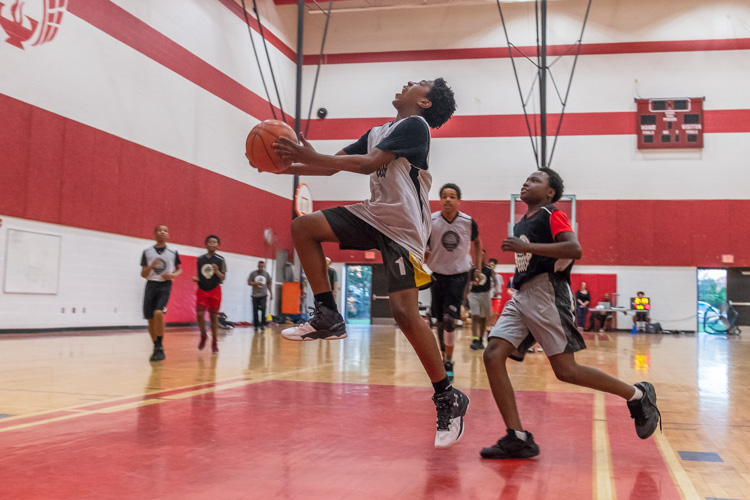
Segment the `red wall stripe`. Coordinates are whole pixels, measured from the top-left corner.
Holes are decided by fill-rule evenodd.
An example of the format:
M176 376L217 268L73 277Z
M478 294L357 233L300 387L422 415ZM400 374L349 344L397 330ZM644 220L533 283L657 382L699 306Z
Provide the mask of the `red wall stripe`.
M260 120L273 118L267 101L155 30L123 9L109 1L87 2L80 0L71 0L69 11L106 33L246 113ZM443 127L434 133L434 137L522 137L528 134L523 114L505 115L456 116ZM626 135L635 133L635 114L631 112L610 112L606 113L570 113L565 116L560 135ZM311 123L309 138L321 140L356 139L351 131L367 130L392 118L354 118L317 120ZM712 111L705 111L706 132L750 132L750 110L730 110ZM241 8L231 0L219 0L241 17ZM549 115L549 129L555 130L560 115ZM530 119L538 121L538 115L531 115ZM281 110L274 108L279 116Z
M495 58L510 58L508 47L495 47L431 50L346 53L324 54L322 64L347 64L439 60L480 59ZM682 40L668 41L648 41L581 44L580 55L630 54L643 53L744 50L750 49L750 38L730 39ZM296 52L264 26L264 33L268 41L291 60L296 61ZM571 44L548 45L548 56L572 55L575 53L575 45ZM218 0L241 19L245 23L242 7L235 0ZM523 46L515 48L513 57L520 57L524 54L530 57L536 57L537 46ZM319 61L319 54L308 54L303 57L303 65L317 65ZM275 5L297 5L297 0L274 0ZM250 15L251 28L259 32L257 21ZM306 0L306 3L314 3L314 0Z
M352 64L441 60L496 59L509 58L511 54L507 47L488 47L484 48L476 48L374 52L324 54L323 64ZM581 44L580 55L588 55L635 54L644 53L745 50L750 49L750 38L733 39L689 40L671 41L631 42ZM548 56L575 55L575 45L548 45ZM513 57L536 57L537 46L525 46L513 51ZM317 65L320 57L316 54L304 55L304 65Z
M296 51L287 45L279 38L270 31L267 26L263 25L263 33L267 41L283 54L291 60L296 62ZM246 24L246 20L243 11L242 6L233 0L218 0L241 20L243 24ZM257 32L260 33L259 25L257 19L254 18L252 14L248 13L248 18L252 29ZM246 4L249 8L252 4L252 0L246 0Z
M292 201L63 117L0 94L0 139L1 162L4 185L9 186L0 197L0 213L4 215L148 239L153 238L153 227L158 223L168 224L173 242L202 248L206 234L218 234L222 240L222 250L241 254L264 256L266 250L263 237L264 228L272 228L277 238L277 248L292 249L290 230Z
M750 245L750 231L739 228L736 215L750 212L750 200L578 200L577 209L578 236L583 248L583 255L579 265L626 266L672 266L725 267L721 262L721 254L734 254L736 267L750 267L750 254L746 250ZM478 224L481 237L489 257L496 257L501 264L513 264L513 256L500 250L502 242L507 236L510 211L510 201L489 201L463 200L460 209L474 217ZM326 255L339 262L366 263L363 252L339 250L336 245L327 245L325 249ZM313 204L316 210L347 204L352 202L320 201ZM432 211L440 210L438 201L431 201Z
M223 73L115 4L106 0L95 1L79 0L71 0L67 9L73 14L100 30L214 95L259 120L269 119L273 117L268 101L243 86L235 80ZM280 117L280 110L274 106L276 112Z
M514 115L461 115L455 116L441 128L432 132L434 138L482 137L525 137L529 134L523 114ZM636 113L627 112L579 113L566 113L559 135L567 136L590 135L634 135L636 131ZM393 117L381 118L354 118L315 120L311 123L308 136L314 140L334 140L355 139L363 132L393 119ZM705 133L750 133L750 109L738 109L736 110L704 110ZM550 135L554 135L560 115L551 113L548 117L548 129ZM537 121L536 129L539 130L539 115L530 115L531 130L535 130L533 120Z

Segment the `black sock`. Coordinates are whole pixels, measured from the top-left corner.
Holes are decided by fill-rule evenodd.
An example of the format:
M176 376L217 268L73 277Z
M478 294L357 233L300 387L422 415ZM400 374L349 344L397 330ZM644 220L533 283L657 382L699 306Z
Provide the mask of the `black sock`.
M446 392L452 388L451 384L447 376L445 378L437 382L432 383L435 393L438 394Z
M154 342L154 346L157 347L161 347L162 345L162 336L157 336L155 341Z
M337 305L334 297L332 291L322 293L314 295L315 301L320 303L328 308L333 310L338 311Z

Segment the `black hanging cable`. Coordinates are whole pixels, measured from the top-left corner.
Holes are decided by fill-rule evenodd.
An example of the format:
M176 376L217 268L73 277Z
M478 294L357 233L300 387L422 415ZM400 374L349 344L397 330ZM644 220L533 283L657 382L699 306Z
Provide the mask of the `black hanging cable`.
M309 129L314 100L320 71L322 63L324 50L331 13L333 0L329 0L327 13L326 11L326 20L324 30L318 62L310 103L304 136L307 137ZM322 11L316 0L315 5Z
M259 72L262 82L263 87L265 91L267 100L271 108L272 115L275 120L276 116L275 108L273 104L266 84L261 65L255 45L251 27L245 4L245 0L242 0L242 4L243 12L247 27L254 54L258 65Z
M565 97L562 103L562 108L550 156L550 164L554 154L555 148L560 131L568 100L570 90L572 85L572 81L575 71L577 62L581 48L582 40L590 10L592 0L589 0L584 18L580 36L577 42L577 48L572 67L566 92Z
M286 122L286 116L284 112L283 106L273 69L268 49L260 16L257 7L256 0L253 0L253 10L256 16L258 22L259 30L262 40L268 62L272 80L276 93L283 121Z
M514 58L512 52L511 44L509 39L502 9L499 0L496 0L497 5L501 19L509 54L513 69L521 101L528 132L537 165L539 164L538 152L534 141L528 115L524 101L523 95Z

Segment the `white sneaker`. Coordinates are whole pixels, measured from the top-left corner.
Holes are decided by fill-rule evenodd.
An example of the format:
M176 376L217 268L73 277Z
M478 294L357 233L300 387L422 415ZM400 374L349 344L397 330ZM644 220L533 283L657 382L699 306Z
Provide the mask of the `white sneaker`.
M433 398L437 411L437 428L434 446L439 449L445 449L450 447L457 443L463 435L464 427L463 418L469 406L470 401L468 397L459 390L453 388L448 391L439 395L435 394Z
M342 339L347 337L344 320L340 314L336 311L328 308L317 302L315 302L315 308L312 312L310 321L308 322L285 329L281 333L282 337L288 340L297 341L307 341L323 339L328 340Z

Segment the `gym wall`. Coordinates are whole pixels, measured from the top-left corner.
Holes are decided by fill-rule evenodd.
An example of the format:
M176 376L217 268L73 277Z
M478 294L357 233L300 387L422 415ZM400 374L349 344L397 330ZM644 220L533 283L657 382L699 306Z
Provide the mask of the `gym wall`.
M263 240L263 230L272 227L276 240L273 247L292 249L290 233L292 177L257 173L244 158L245 136L256 123L272 115L251 50L247 27L233 6L221 1L94 2L70 0L55 37L46 43L13 45L7 32L0 39L0 169L4 188L0 201L0 273L4 273L7 229L20 229L62 235L60 290L56 295L1 294L0 307L1 329L21 329L145 325L140 309L144 284L139 265L142 250L153 243L153 228L157 223L170 226L171 242L183 255L195 257L205 252L202 244L207 234L218 234L222 240L221 253L228 259L229 275L224 287L223 309L233 321L250 320L248 276L259 259L276 255ZM285 109L294 101L294 62L288 55L269 45ZM39 22L43 17L44 0L24 3L24 14ZM178 280L189 282L196 269L187 267ZM167 320L184 321L190 315L168 313ZM192 297L181 293L172 299L175 306ZM8 9L1 10L5 20L12 19ZM261 48L260 35L252 33Z
M750 97L738 83L750 79L750 5L740 1L593 1L560 135L551 164L565 179L566 193L576 195L578 233L584 252L575 272L616 272L622 301L643 288L654 300L653 319L677 330L695 330L696 267L723 267L722 254L734 255L736 266L750 266L750 257L744 250L750 243L750 234L740 215L750 208L746 159L750 151ZM328 109L328 119L311 123L310 134L319 150L335 152L366 129L393 118L392 98L407 81L444 77L454 88L459 108L454 119L433 134L431 157L433 210L438 210L438 187L447 182L456 182L463 190L462 209L477 219L488 255L497 257L503 268L511 269L512 255L500 253L500 244L507 235L511 197L536 165L496 4L462 6L457 1L454 7L364 11L333 14L315 104ZM638 151L636 140L635 98L704 96L705 146L702 150ZM585 0L548 2L550 63L579 38L586 5ZM339 174L340 181L307 178L319 208L360 201L368 196L368 183L352 174ZM510 41L533 57L535 41L533 3L502 3ZM563 97L574 60L569 54L553 64L553 75ZM515 58L525 99L529 96L535 68L523 58ZM313 82L319 39L307 36L308 90ZM552 83L548 81L548 103L552 136L561 108ZM329 248L333 260L364 262L362 254ZM528 113L538 113L538 99L532 93ZM311 25L322 24L324 16L310 15Z

